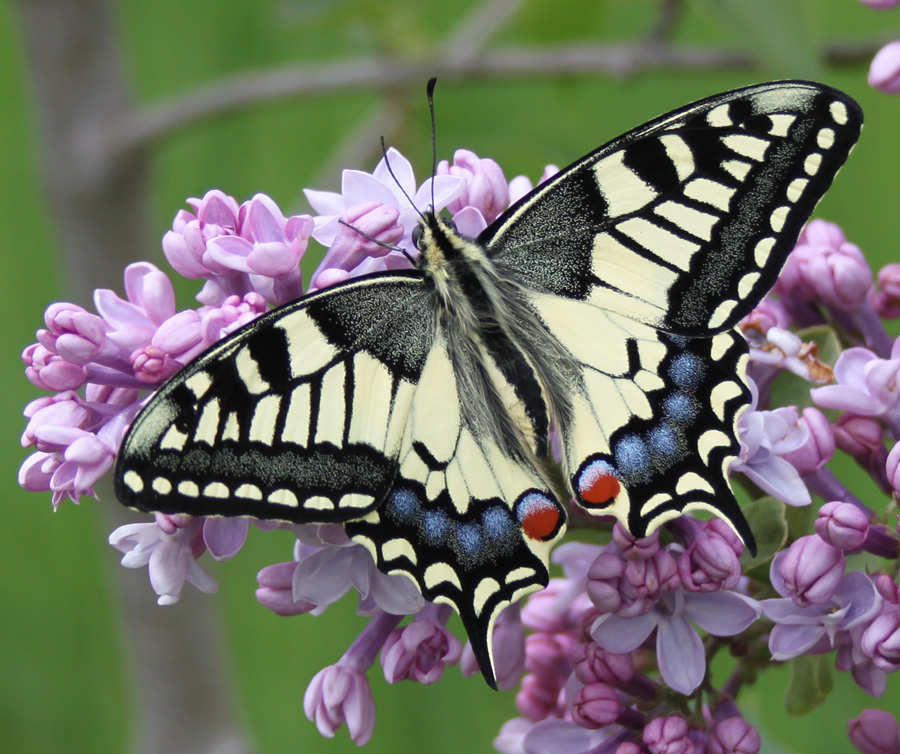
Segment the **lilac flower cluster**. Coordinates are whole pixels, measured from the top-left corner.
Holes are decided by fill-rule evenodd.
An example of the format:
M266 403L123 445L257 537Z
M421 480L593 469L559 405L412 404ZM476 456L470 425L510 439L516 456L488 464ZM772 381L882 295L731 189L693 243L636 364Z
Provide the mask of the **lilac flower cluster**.
M817 219L806 227L774 291L741 325L749 343L753 406L740 418L741 455L732 469L759 509L779 523L758 532L762 557L751 563L734 533L724 522L678 517L644 540L574 511L571 531L598 529L608 544L565 543L552 556L564 575L498 617L492 643L499 687L517 690L518 717L504 724L494 746L504 754L654 754L661 752L752 754L760 750L760 735L742 717L735 701L742 687L769 663L825 653L873 697L883 694L888 675L900 669L900 592L895 575L900 539L883 503L863 504L827 465L837 451L851 456L888 496L900 492L900 342L888 337L881 320L900 317L900 265L888 265L874 278L860 249L835 225ZM21 468L20 483L28 490L53 492L53 506L88 495L111 466L124 432L149 392L215 341L269 309L304 294L299 263L313 241L326 251L304 291L316 290L366 272L407 267L417 252L410 238L421 206L448 209L461 233L474 237L532 185L524 176L508 182L498 164L462 149L421 186L404 156L391 149L372 173L345 170L341 193L306 191L316 215L285 216L271 199L260 194L241 204L218 190L188 202L193 210L179 212L162 245L175 271L203 282L197 308L178 311L167 275L147 262L126 268L124 300L111 291L97 291L95 314L73 304L53 304L45 314L46 327L23 355L29 380L52 394L29 403L23 445L35 449ZM374 732L375 706L366 675L379 657L386 680L435 684L451 664L469 676L478 672L474 654L446 629L450 608L427 603L408 579L380 573L367 552L335 524L290 527L297 537L292 560L263 568L256 599L279 615L320 614L352 589L358 593L357 612L371 620L342 657L314 677L303 700L306 714L329 738L345 723L353 741L364 744ZM249 532L249 521L157 515L155 521L121 527L109 537L126 567L146 567L161 604L177 602L186 581L206 592L217 586L198 561L207 550L216 561L236 556ZM885 712L866 710L848 724L848 736L862 752L900 751L897 722ZM781 506L809 506L815 496L824 501L809 531L787 531ZM726 650L735 657L732 676L715 688L707 671L711 657ZM849 345L831 367L821 356L812 335L826 333ZM802 384L800 405L779 405L775 396L789 379ZM868 573L853 566L858 552L883 561Z

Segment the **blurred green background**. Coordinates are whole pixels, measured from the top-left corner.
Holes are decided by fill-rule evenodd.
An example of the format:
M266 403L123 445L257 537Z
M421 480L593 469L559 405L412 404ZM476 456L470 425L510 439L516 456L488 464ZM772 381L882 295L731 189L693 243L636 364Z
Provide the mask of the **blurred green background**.
M41 186L34 101L16 4L0 0L0 256L10 290L2 299L4 327L0 333L2 440L0 476L6 516L0 534L0 751L10 754L70 752L100 754L133 750L130 707L135 701L117 606L118 554L107 545L108 525L98 511L115 503L108 491L101 504L89 499L52 514L49 496L22 492L14 482L24 454L19 445L23 405L40 393L25 380L19 354L32 340L48 302L70 299L61 265L59 238ZM827 44L887 41L900 35L900 11L878 15L854 0L698 0L687 3L676 43L749 51L763 58L754 70L650 71L622 81L594 75L557 78L528 75L441 82L436 96L439 158L462 146L498 160L508 174L538 177L546 163L566 164L634 125L696 98L763 79L812 77L843 89L861 101L868 122L859 146L816 215L839 222L876 267L897 260L900 100L870 90L865 81L867 63L825 65L818 55ZM314 63L392 54L427 63L450 28L478 6L474 2L334 0L117 0L115 6L121 50L139 103L148 103L237 72L299 62ZM301 188L336 188L339 174L321 175L333 149L368 117L382 93L369 87L282 101L202 123L162 142L152 159L152 239L134 239L135 254L167 267L157 242L186 198L216 186L241 200L264 190L288 212L304 211ZM315 671L338 658L362 626L348 599L319 618L279 619L254 601L255 573L263 565L291 558L291 536L256 532L236 561L208 566L221 588L215 597L186 588L183 600L213 600L221 619L241 714L260 753L355 751L344 729L332 740L323 740L302 713L303 690ZM513 694L494 694L478 679L463 680L455 668L432 688L403 683L391 688L371 673L379 714L370 751L413 752L487 751L502 722L515 714ZM852 751L845 735L846 720L868 705L900 710L896 678L884 700L871 700L842 673L835 676L836 689L821 707L803 718L789 718L782 709L787 670L769 670L738 700L743 713L762 729L765 752ZM524 4L487 49L544 47L572 42L598 45L631 40L654 24L659 3L639 0L533 0ZM391 94L409 110L392 142L414 161L420 181L430 168L430 138L423 80ZM179 288L181 306L191 306L196 286L186 283ZM124 576L144 581L147 601L155 600L144 569ZM377 142L370 163L346 166L371 170L377 160ZM180 606L160 609L178 621Z

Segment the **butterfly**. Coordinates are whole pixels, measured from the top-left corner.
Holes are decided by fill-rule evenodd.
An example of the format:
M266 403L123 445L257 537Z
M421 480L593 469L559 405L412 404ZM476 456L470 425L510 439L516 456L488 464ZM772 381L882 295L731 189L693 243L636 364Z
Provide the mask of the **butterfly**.
M116 495L125 505L146 511L212 516L248 516L299 523L342 523L352 540L365 546L383 572L408 576L428 600L452 605L461 617L486 681L495 687L491 640L495 618L505 607L547 584L549 553L566 528L565 496L589 514L615 516L634 536L644 536L671 518L699 508L723 517L753 551L753 534L730 488L726 472L739 451L737 420L749 402L746 344L736 325L771 289L803 225L847 158L862 128L862 110L849 96L819 83L785 81L746 87L695 102L644 124L578 160L520 199L475 239L461 237L451 222L427 208L413 237L420 255L412 269L369 274L320 290L268 313L224 339L168 380L134 419L116 462ZM547 464L554 432L565 489L558 490Z

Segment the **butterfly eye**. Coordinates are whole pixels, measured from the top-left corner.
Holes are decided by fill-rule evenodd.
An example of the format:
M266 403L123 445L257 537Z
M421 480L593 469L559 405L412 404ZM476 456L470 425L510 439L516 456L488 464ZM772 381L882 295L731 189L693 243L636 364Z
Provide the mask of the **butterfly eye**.
M444 218L443 223L454 232L458 232L457 226L452 219Z
M421 252L422 249L422 239L424 230L422 225L420 224L414 227L412 231L411 237L414 244Z

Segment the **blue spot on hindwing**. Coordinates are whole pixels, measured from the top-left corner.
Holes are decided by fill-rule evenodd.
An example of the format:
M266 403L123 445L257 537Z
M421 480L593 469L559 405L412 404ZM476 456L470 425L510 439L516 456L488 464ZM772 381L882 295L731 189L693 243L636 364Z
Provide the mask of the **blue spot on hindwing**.
M498 506L487 509L482 515L482 527L486 536L490 540L501 540L506 538L516 530L507 510Z
M651 460L650 453L644 440L636 435L630 435L623 438L615 445L614 454L620 474L632 477L644 477L649 473L651 466Z
M663 412L669 419L679 424L690 424L696 419L697 409L695 402L685 394L681 392L673 392L664 399L662 403Z
M424 518L422 526L422 530L425 538L430 546L435 546L445 544L451 530L451 522L447 514L439 510L429 510L424 513Z
M677 453L679 444L679 433L671 426L666 423L663 423L651 430L648 437L651 454L656 457L664 457L669 458Z
M421 505L419 499L413 491L407 488L399 488L392 492L388 500L385 512L394 519L400 523L412 524L421 512Z
M477 524L471 523L457 524L456 531L456 539L459 546L462 551L467 558L477 558L483 554L484 543L481 528Z
M690 353L680 353L672 360L668 368L668 375L676 386L684 390L692 391L697 389L704 378L705 366L701 359Z

